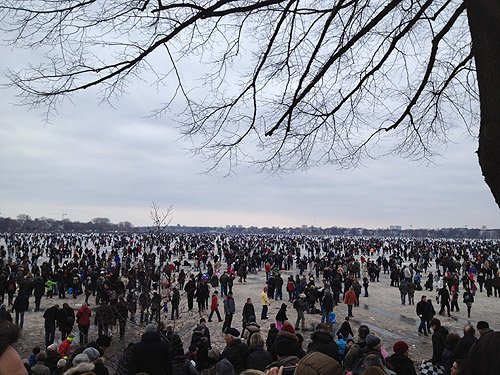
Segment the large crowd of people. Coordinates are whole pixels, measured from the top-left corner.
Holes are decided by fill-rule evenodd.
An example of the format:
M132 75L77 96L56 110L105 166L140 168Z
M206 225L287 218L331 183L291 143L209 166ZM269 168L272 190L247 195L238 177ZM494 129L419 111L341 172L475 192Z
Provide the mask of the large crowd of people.
M391 354L386 351L380 338L366 325L360 324L355 335L350 323L361 298L369 298L369 291L378 287L382 275L390 280L388 287L398 288L401 305L410 305L420 324L414 328L422 336L431 336L432 357L425 365L444 374L500 374L500 333L493 331L485 320L463 326L463 336L447 330L439 319L466 309L468 318L474 315L473 307L477 293L485 293L488 298L500 298L500 243L493 241L452 241L421 239L346 238L288 236L246 236L147 234L8 234L0 235L0 333L0 374L70 375L77 374L240 374L385 374L414 375L425 366L412 362L409 344L402 338L394 343ZM15 347L22 331L42 327L44 331L42 342L33 344L33 353L23 361ZM243 288L250 273L261 280L260 296L256 307ZM208 324L215 318L219 321L225 345L219 348L212 340ZM130 340L125 350L111 358L106 355L117 341ZM30 308L44 318L35 328L24 319L31 312ZM276 317L269 314L270 301L282 301ZM274 319L267 332L261 331L258 320ZM196 326L188 339L177 331L190 329ZM235 292L246 301L239 307L234 297ZM72 300L78 303L78 308L70 307Z

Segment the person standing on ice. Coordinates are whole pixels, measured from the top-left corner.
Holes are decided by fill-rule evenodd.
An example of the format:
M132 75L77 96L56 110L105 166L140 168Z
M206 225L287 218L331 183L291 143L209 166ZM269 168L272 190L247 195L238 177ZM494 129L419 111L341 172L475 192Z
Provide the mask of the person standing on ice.
M354 288L351 286L347 292L345 293L344 300L344 304L346 304L348 308L348 317L353 317L353 313L352 313L354 305L358 304L358 300L354 291Z
M223 301L225 316L224 322L222 328L222 332L226 332L226 329L231 328L232 319L235 312L235 302L233 297L233 293L230 291Z

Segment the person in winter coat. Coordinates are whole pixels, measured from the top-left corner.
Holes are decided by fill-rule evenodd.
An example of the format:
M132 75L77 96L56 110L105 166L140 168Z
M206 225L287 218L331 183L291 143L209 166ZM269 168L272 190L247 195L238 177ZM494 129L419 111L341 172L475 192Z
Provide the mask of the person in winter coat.
M228 292L227 296L225 297L223 302L224 308L225 317L224 322L222 327L222 331L225 332L226 329L231 328L232 319L235 312L235 303L232 292Z
M316 326L316 330L312 333L311 338L311 343L308 344L307 351L308 353L313 352L320 352L330 357L340 363L341 361L339 354L337 343L335 342L333 337L328 330L328 327L324 324L320 324Z
M271 323L267 334L266 343L266 348L268 352L270 352L274 360L277 358L274 348L274 344L275 340L278 335L279 331L276 327L275 323Z
M111 307L107 301L102 301L101 305L96 309L95 319L95 323L98 327L99 336L106 336L111 337L111 333L114 320L114 316L113 311Z
M393 347L394 354L386 359L387 362L398 375L416 375L416 371L412 360L408 356L409 351L409 347L407 343L403 341L397 341Z
M86 354L80 353L82 354L79 354L74 357L72 362L73 366L65 372L64 371L64 375L82 375L88 373L93 373L95 367L90 361L90 360Z
M198 307L198 312L201 317L201 313L205 310L205 299L208 298L209 294L208 285L204 282L200 282L196 289L195 294L196 299Z
M293 276L290 276L290 277L287 282L286 289L288 293L289 297L289 302L292 302L294 298L295 286L295 284L293 280Z
M444 342L444 349L442 353L442 362L444 366L444 370L445 375L449 375L451 372L451 368L453 364L454 360L454 352L458 343L460 339L459 335L455 333L448 333L448 334Z
M341 334L337 336L338 338L336 342L337 344L339 355L340 358L342 362L339 363L343 364L342 363L345 357L346 351L347 353L347 341Z
M45 292L45 283L43 279L40 275L36 275L33 280L33 292L35 299L35 311L39 311L40 307L41 300Z
M465 305L466 303L468 318L470 318L471 311L472 305L474 302L474 297L469 288L467 288L463 294L463 301Z
M6 290L8 297L8 306L11 306L13 303L14 294L17 288L16 282L14 278L10 277L7 282L7 286Z
M31 373L34 375L51 375L51 371L50 371L49 367L46 366L44 362L47 358L46 353L42 352L36 355L36 363L35 365L31 367Z
M295 333L293 326L289 324L284 324L283 328L278 334L274 342L274 350L278 358L288 356L293 356L301 358L306 354L302 348L298 337Z
M362 352L367 346L366 339L370 333L369 327L365 325L360 325L358 329L358 340L355 344L350 347L345 356L344 363L344 367L348 370L352 370L357 360L362 356Z
M399 288L400 292L401 301L401 305L405 305L406 303L406 297L408 293L408 283L406 279L407 278L405 278L401 280Z
M414 298L416 288L416 284L414 281L410 281L409 283L408 281L408 305L415 305Z
M128 316L128 309L127 304L123 297L121 296L120 296L117 303L115 305L113 309L114 319L118 322L119 328L120 340L122 340L125 334L126 325Z
M353 338L354 336L354 334L352 330L351 326L349 322L349 317L346 317L340 328L337 332L336 334L339 338L341 335L344 339L348 339L348 338L350 334Z
M195 362L195 366L197 371L201 371L208 368L210 364L209 363L209 358L208 353L210 344L207 338L205 337L201 337L198 342L196 347Z
M213 321L211 320L214 313L215 312L217 316L219 322L222 322L222 319L219 310L219 305L218 292L216 289L212 295L210 309L210 313L208 319L209 322Z
M430 311L428 316L427 319L427 330L430 334L431 330L431 326L430 323L433 318L435 317L436 313L436 312L433 305L432 298L430 298L426 301L430 307L429 311Z
M71 346L72 344L75 340L74 336L71 334L64 339L58 349L58 353L59 353L61 357L66 357L70 355L71 353Z
M174 316L178 321L179 317L179 312L180 298L181 298L179 290L175 287L172 289L171 304L172 306L171 311L171 320L174 320Z
M58 345L54 343L48 346L46 350L46 355L47 357L44 363L50 369L51 373L51 374L55 372L57 368L57 365L61 357L58 351Z
M362 288L361 285L357 279L355 279L352 284L352 286L356 296L356 299L355 306L359 306L359 296L360 298Z
M477 342L477 338L475 336L475 329L470 325L466 325L463 330L464 334L462 338L458 342L452 358L461 360L465 359L473 345Z
M128 374L135 374L139 372L143 372L152 375L172 375L172 364L169 345L161 339L161 335L157 330L155 324L149 324L145 329L140 342L133 347L129 360L128 367Z
M344 304L346 304L348 308L348 317L353 317L352 310L353 312L353 306L357 304L358 304L358 300L356 296L356 294L353 287L350 287L348 291L345 293L344 298Z
M77 311L76 316L76 320L79 330L79 344L88 344L88 333L90 325L90 320L92 313L90 308L87 303L83 303L79 310Z
M333 311L334 303L333 297L331 293L329 288L325 288L323 296L321 300L321 308L322 314L321 323L329 323L329 316L332 311Z
M140 316L140 320L141 324L144 320L147 322L149 321L149 309L151 306L151 298L148 291L142 291L140 295L139 296Z
M23 328L24 322L24 315L27 310L28 310L29 306L29 296L25 294L21 293L15 298L12 309L12 311L15 311L15 324L21 329Z
M288 320L288 318L286 314L287 305L284 303L283 302L276 316L276 328L279 330L281 330L284 323L284 322Z
M428 303L425 295L421 296L421 300L417 303L416 308L416 312L420 319L420 324L418 328L418 332L420 333L424 333L424 335L428 336L427 322L429 321L432 315L431 309L431 305Z
M55 332L58 318L59 314L59 307L57 304L45 310L43 317L45 321L44 325L45 331L45 343L47 347L53 343L55 338Z
M268 319L268 315L269 301L268 291L267 287L264 287L262 292L261 295L261 304L262 308L261 313L261 320L263 320Z
M270 353L264 349L264 339L260 333L256 333L251 336L249 344L249 352L247 358L247 369L256 369L262 371L264 371L268 365L272 362L272 357Z
M242 322L243 330L244 330L246 325L250 320L252 317L254 322L255 320L255 311L251 298L247 298L247 300L245 304L244 305L242 312Z
M436 318L433 318L430 323L433 331L432 340L433 350L432 363L435 365L443 365L442 355L444 348L444 343L448 335L448 331L445 327L441 326L440 320Z
M64 340L72 331L75 321L75 314L73 309L66 303L64 303L62 308L59 310L58 323L59 330L61 333L61 339Z
M226 346L221 355L220 359L226 359L232 364L234 368L238 373L245 369L247 365L247 357L249 350L248 346L239 339L240 332L234 328L227 328L224 334L224 339L226 343Z
M439 290L438 294L440 299L440 305L441 305L439 313L440 315L444 315L444 311L446 307L447 313L447 315L450 316L450 294L446 286L444 286Z
M306 309L306 301L305 303L306 295L303 293L301 293L298 299L296 299L293 305L294 308L297 312L297 317L295 325L295 330L299 330L299 322L303 331L306 330L305 327L305 315L304 313Z
M93 373L97 375L109 375L109 371L106 366L104 362L104 358L102 357L100 353L97 349L92 347L88 347L83 350L83 354L87 355L89 359L91 364L94 365L94 370L92 370Z
M464 362L464 368L461 374L474 375L498 375L498 370L500 367L500 357L499 353L500 343L500 332L494 332L492 331L481 336L477 343L471 349Z
M249 341L253 334L261 332L260 331L260 327L255 321L255 317L250 317L249 321L245 326L245 327L242 332L242 337L247 345L248 346L249 345Z

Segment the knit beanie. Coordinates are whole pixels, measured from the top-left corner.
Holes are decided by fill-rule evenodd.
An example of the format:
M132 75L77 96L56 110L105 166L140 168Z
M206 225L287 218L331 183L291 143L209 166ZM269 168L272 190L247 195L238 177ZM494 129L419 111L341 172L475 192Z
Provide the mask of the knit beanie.
M282 328L282 330L290 333L295 334L295 330L293 326L291 324L287 323L285 323Z
M81 363L89 363L90 361L87 355L82 353L74 357L72 362L73 364L73 366L77 366Z
M88 347L90 348L86 348L83 352L83 354L87 355L90 361L93 361L100 357L100 354L98 350L92 347Z
M409 349L409 347L407 343L403 341L399 340L401 341L398 341L394 344L393 349L396 354L401 355L405 354Z

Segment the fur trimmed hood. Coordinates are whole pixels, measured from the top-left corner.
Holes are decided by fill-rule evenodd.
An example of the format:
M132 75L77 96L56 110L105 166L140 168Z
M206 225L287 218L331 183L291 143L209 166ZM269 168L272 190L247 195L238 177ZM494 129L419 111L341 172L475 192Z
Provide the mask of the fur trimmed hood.
M93 371L95 369L95 365L92 363L81 363L75 367L73 367L64 372L64 375L78 375Z

